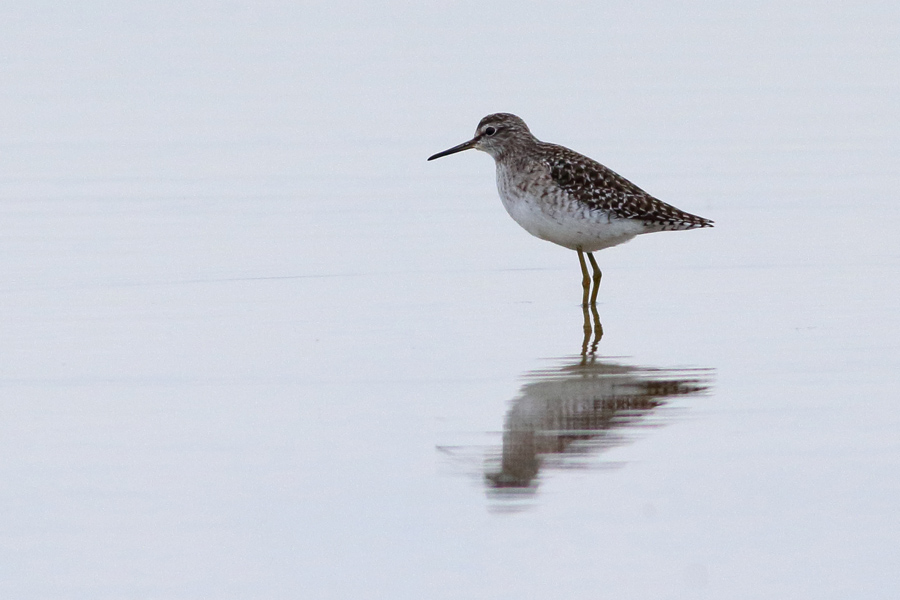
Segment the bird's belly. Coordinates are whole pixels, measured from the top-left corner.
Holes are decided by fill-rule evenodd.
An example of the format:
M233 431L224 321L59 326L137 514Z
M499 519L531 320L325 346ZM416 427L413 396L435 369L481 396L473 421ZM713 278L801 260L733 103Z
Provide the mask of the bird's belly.
M533 195L519 190L501 189L501 200L509 215L524 229L538 238L549 241L570 249L591 252L621 244L646 231L642 223L634 220L618 218L600 210L592 210L563 196L537 198Z

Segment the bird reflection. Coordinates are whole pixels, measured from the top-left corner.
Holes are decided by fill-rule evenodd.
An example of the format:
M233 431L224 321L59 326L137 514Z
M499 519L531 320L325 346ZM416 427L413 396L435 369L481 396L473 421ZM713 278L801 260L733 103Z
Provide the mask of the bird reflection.
M586 305L582 305L584 320L583 328L584 332L584 336L582 345L581 356L586 359L595 355L599 342L603 335L603 331L596 304Z
M490 489L497 491L534 490L540 471L547 467L566 468L579 467L590 454L627 442L627 428L652 424L651 415L674 398L701 393L708 389L711 371L707 369L670 370L627 365L620 362L598 359L594 354L603 332L596 306L584 307L584 336L581 355L560 367L530 373L505 418L501 456L489 462L485 479Z

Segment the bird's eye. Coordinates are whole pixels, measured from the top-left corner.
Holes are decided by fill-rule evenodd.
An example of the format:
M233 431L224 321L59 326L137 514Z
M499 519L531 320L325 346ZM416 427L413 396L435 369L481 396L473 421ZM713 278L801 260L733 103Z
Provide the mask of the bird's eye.
M484 129L484 134L488 136L493 136L497 131L498 130L494 127L488 127Z

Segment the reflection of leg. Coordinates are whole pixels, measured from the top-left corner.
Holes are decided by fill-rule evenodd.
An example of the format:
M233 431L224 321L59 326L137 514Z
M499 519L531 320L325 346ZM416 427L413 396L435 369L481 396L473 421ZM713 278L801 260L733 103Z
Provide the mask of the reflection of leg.
M580 250L578 250L578 256L583 276L582 284L583 286L583 301L582 306L587 306L591 283L591 280L584 257L584 253ZM590 253L588 254L593 263L593 259Z
M583 328L584 334L581 354L584 359L588 354L588 347L593 331L592 332L591 318L588 311L588 307L585 303L582 307L584 320ZM596 345L595 343L592 348L595 349ZM591 353L593 355L593 349Z
M593 271L593 281L594 287L590 299L590 303L593 307L596 303L596 300L601 280L602 274L598 265L592 253L588 252L587 255L590 261ZM583 269L586 277L587 275L586 269Z
M594 338L591 347L591 354L595 354L599 342L603 335L603 330L596 304L592 303L590 307L592 314L594 326L593 328L594 332Z

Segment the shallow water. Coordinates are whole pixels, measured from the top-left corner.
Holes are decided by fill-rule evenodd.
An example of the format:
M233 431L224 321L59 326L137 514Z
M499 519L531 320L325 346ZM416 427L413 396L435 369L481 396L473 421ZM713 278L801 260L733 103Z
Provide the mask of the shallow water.
M900 246L897 235L900 146L900 14L891 2L843 8L777 3L744 10L716 5L559 5L552 13L517 5L430 8L302 5L109 7L87 4L72 12L24 2L3 9L7 81L0 108L0 479L0 596L12 598L797 598L896 597L900 478L898 385ZM675 206L716 220L715 229L651 234L596 255L604 272L597 316L582 313L579 263L575 254L530 237L508 218L497 200L490 157L472 152L426 164L426 156L469 138L480 116L500 109L519 113L538 136L588 153ZM584 319L602 324L602 338L584 337Z

